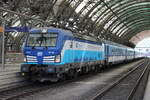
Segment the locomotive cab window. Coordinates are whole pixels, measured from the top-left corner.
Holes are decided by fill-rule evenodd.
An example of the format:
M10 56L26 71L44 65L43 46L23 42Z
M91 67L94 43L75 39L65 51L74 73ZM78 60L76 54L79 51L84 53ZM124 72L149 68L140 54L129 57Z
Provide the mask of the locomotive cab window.
M29 34L28 41L27 42L27 46L45 46L52 47L56 46L56 43L58 35L57 33L46 33L48 34L39 33L31 34L33 33Z

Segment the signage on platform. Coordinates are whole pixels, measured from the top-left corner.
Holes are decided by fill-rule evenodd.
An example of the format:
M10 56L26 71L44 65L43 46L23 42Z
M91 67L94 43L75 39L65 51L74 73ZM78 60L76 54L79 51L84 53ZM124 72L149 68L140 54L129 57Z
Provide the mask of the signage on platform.
M4 27L1 27L0 25L0 32L4 32Z

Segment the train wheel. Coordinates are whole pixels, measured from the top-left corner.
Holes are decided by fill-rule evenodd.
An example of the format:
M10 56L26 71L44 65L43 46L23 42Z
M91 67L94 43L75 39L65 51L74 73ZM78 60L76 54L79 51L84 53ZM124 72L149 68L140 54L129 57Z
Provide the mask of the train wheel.
M63 73L60 75L60 81L65 81L67 76L65 75L67 74Z
M86 66L86 73L89 73L90 69L89 70L89 66Z
M69 79L73 79L74 71L75 70L71 69L68 71L67 78Z
M70 69L68 73L67 78L72 79L77 77L78 75L78 73L76 69Z
M75 71L74 69L74 73L73 78L77 78L79 74L76 69Z
M81 70L81 74L85 74L86 72L86 67L82 67Z
M95 69L94 72L97 73L98 72L100 68L99 65L95 65Z

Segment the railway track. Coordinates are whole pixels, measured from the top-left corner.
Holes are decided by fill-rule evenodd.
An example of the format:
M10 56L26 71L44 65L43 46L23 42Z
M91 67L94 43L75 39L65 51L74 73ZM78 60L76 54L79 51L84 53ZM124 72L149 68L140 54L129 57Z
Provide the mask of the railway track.
M145 61L134 68L126 74L124 75L116 81L107 87L105 88L91 99L89 100L142 100L143 98L145 87L148 79L150 67L150 62L149 62L150 60L146 59ZM143 91L140 90L142 89Z
M74 79L64 81L60 82L52 83L48 82L42 83L38 83L37 85L37 82L35 86L34 82L32 85L32 83L27 85L21 86L13 89L3 90L5 91L0 91L0 100L21 100L22 97L29 96L39 92L44 91L49 89L53 89L59 86L63 86L70 83L75 81L77 80L81 80L88 77L93 76L93 74L86 74L88 75L84 75ZM94 75L97 74L96 72Z
M68 81L63 81L65 82L55 83L49 83L51 82L43 83L36 83L36 85L34 84L30 84L19 87L9 90L1 91L0 94L0 100L21 100L19 98L26 96L31 95L35 93L37 93L48 89L56 87L63 84L67 84Z
M29 96L39 92L44 91L50 89L54 89L59 86L63 86L69 83L79 80L81 80L88 77L93 76L93 74L86 74L88 75L84 75L79 77L75 79L69 80L63 81L65 82L51 83L43 83L45 84L41 83L43 84L40 83L35 85L36 84L30 84L19 87L12 89L1 91L0 92L0 100L22 100L20 99L26 97L24 96ZM140 63L136 64L137 65ZM96 75L95 73L94 75Z

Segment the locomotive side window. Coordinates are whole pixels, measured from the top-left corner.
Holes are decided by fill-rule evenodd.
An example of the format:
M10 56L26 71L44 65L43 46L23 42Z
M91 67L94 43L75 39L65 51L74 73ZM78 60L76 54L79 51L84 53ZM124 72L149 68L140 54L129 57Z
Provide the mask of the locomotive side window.
M28 38L27 45L28 46L49 46L53 47L57 45L56 44L58 34L56 33L52 33L48 34L50 33L46 34L39 33L37 34L30 34Z

